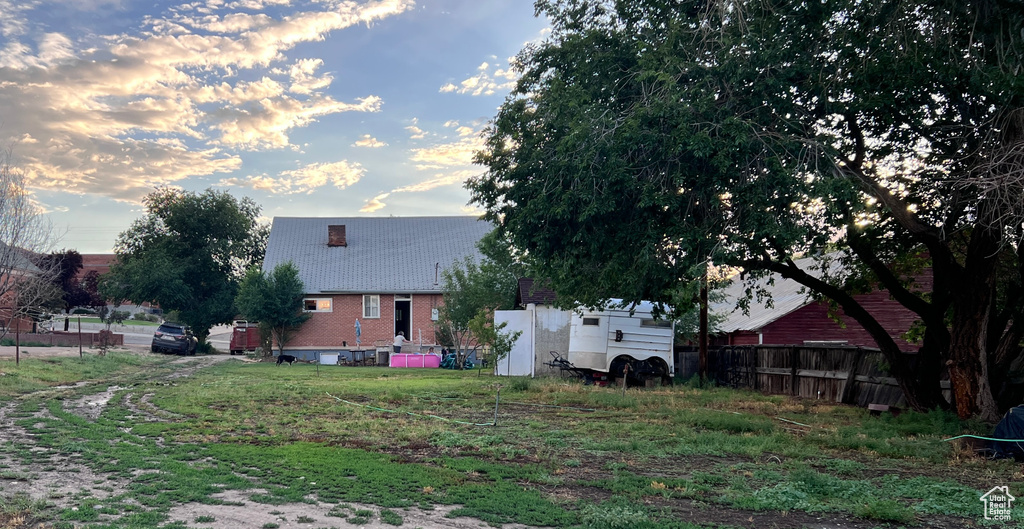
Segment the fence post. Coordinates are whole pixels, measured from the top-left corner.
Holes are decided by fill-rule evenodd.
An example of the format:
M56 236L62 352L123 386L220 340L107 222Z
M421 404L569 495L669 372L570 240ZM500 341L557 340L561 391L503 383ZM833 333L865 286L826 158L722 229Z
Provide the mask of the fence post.
M793 346L791 350L791 378L790 376L791 394L796 397L799 393L798 380L798 376L800 352L798 347Z
M853 389L856 379L857 370L863 354L863 348L858 345L853 362L847 374L847 377L841 394L839 399L840 403L849 404L853 394Z
M749 349L750 354L752 357L748 363L751 376L753 381L752 386L755 391L760 391L760 385L758 372L759 362L759 352L756 346L754 346Z

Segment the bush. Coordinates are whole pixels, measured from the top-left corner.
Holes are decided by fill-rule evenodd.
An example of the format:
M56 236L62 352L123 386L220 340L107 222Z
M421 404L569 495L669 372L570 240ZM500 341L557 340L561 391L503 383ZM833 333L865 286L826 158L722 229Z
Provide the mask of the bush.
M94 310L89 308L80 307L75 309L70 313L73 315L78 314L94 315L98 313Z

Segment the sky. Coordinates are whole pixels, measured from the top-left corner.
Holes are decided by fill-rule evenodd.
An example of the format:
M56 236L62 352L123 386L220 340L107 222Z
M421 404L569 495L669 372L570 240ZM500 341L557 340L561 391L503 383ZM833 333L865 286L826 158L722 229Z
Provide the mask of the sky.
M275 216L427 216L476 214L463 180L484 170L472 164L472 154L482 147L481 133L508 94L516 77L509 62L527 43L543 40L549 23L535 17L531 0L197 0L192 2L121 0L0 0L0 148L9 149L13 167L25 176L34 199L54 227L55 246L92 254L112 252L117 236L145 213L140 200L159 186L170 186L198 192L211 188L254 199L268 221Z

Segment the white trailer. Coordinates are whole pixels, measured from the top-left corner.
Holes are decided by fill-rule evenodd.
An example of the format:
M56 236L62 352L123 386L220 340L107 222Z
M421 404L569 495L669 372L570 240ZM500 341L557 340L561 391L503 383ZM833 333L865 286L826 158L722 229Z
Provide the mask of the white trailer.
M557 364L551 354L556 354L572 366L571 373L582 376L589 382L604 384L615 378L626 376L632 385L640 385L656 379L669 384L674 373L673 347L674 329L672 321L663 319L655 320L652 314L653 305L645 302L636 306L631 315L629 307L619 308L619 300L613 300L606 309L595 311L572 312L529 304L525 310L495 311L495 324L507 323L506 331L524 331L510 354L498 362L496 374L518 376L526 375L557 374L565 364Z
M576 369L587 369L606 374L611 378L619 379L625 376L631 383L640 384L655 380L669 383L674 373L674 323L670 320L653 318L653 304L645 302L639 304L631 311L629 306L622 307L620 301L613 299L606 309L572 314L568 353L566 358Z

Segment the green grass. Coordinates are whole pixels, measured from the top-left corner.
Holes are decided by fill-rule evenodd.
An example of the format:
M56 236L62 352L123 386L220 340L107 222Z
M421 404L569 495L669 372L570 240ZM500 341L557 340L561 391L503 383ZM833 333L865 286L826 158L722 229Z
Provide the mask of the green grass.
M643 391L588 387L551 380L513 381L514 390L503 389L497 427L471 426L493 421L496 384L506 380L455 371L332 367L263 365L226 362L173 381L144 382L141 376L164 373L165 357L157 357L154 364L124 358L117 369L96 359L71 359L31 366L17 376L35 379L37 384L0 389L26 395L52 384L47 378L79 380L91 375L104 382L119 377L141 383L117 395L97 421L72 415L44 393L22 399L13 414L46 451L14 446L0 448L0 459L57 466L63 457L130 483L128 492L101 502L88 494L74 498L75 508L52 512L53 520L82 525L107 517L111 528L170 526L166 515L173 506L191 502L215 503L214 494L229 490L244 491L251 502L268 506L302 502L338 504L328 513L356 526L374 519L396 526L404 524L402 509L454 506L450 516L471 516L486 523L566 527L688 527L668 505L685 501L711 508L769 512L839 513L883 524L921 523L936 515L978 519L980 493L1018 470L1010 463L972 460L941 439L986 428L943 413L872 417L864 410L716 388L674 387ZM166 422L140 422L124 404L129 392L176 416ZM603 501L549 493L562 488L596 491ZM352 509L351 503L372 504L381 510ZM1015 481L1010 483L1013 495L1024 494ZM46 377L46 370L68 374Z
M157 358L116 351L109 351L105 356L99 356L90 351L82 357L58 357L36 358L24 354L18 364L13 358L4 358L0 360L0 397L9 397L44 390L54 386L72 385L84 381L98 382L105 380L121 379L146 373L161 360Z
M53 347L53 344L44 343L40 342L28 341L18 341L14 338L10 338L6 338L0 339L0 346L8 346L8 347L17 345L21 347L32 347L36 348L41 347Z

